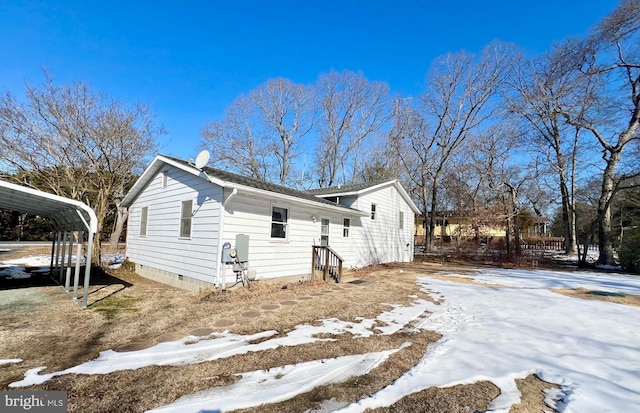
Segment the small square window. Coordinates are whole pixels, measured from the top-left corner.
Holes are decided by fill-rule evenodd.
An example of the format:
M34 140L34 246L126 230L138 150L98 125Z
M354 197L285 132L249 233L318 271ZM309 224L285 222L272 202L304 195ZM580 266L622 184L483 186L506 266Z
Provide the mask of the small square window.
M376 218L376 204L371 203L371 220L375 220Z
M399 214L399 229L404 229L404 212L400 211Z
M348 218L344 218L343 221L343 237L349 237L350 223L350 219Z

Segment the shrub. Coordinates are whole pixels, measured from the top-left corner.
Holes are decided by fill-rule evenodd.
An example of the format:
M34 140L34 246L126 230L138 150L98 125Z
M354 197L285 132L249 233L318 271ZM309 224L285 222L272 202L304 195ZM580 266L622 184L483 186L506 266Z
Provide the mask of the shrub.
M640 227L635 227L625 235L618 251L618 253L620 264L626 271L640 273Z

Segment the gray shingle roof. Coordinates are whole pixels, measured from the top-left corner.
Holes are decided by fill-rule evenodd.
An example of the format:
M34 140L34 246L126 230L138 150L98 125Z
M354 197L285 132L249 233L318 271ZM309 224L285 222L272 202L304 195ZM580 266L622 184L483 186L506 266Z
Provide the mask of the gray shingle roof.
M384 181L380 181L364 183L336 186L331 187L327 188L320 188L308 190L307 192L314 195L327 195L334 194L355 192L388 182L390 181L388 180Z
M312 193L308 191L303 191L254 178L244 176L220 169L208 167L203 167L202 170L208 175L219 179L223 181L229 182L262 190L275 193L294 197L327 205L335 206L354 211L353 209L348 207L316 196ZM194 166L188 162L180 159L164 155L164 157L186 165Z

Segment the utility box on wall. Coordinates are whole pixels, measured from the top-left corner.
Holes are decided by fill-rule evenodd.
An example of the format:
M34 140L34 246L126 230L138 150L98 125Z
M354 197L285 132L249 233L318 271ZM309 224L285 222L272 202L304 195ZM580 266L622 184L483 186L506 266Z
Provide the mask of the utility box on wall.
M236 258L238 262L248 262L249 240L249 236L244 234L237 234L236 237L236 243L235 247L237 255Z

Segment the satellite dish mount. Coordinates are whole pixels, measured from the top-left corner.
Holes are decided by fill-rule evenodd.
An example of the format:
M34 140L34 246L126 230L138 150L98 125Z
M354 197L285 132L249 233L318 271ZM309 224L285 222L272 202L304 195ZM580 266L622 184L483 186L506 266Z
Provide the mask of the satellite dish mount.
M195 162L195 167L199 169L202 169L208 162L210 157L210 153L206 150L202 150L197 156Z

